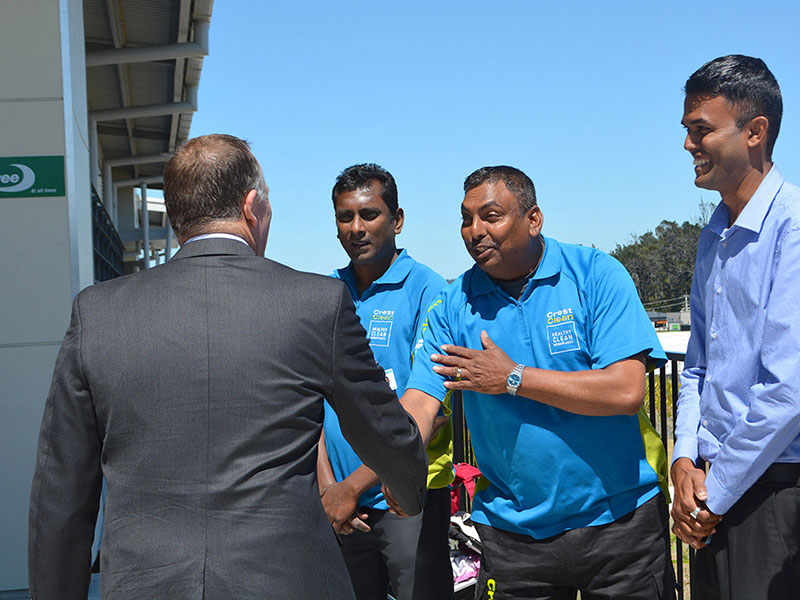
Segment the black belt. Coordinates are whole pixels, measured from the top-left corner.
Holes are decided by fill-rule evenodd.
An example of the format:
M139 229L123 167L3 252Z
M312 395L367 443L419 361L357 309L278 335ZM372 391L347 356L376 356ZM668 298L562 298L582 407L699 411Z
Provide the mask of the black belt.
M757 483L793 483L800 486L800 463L773 463L757 481Z

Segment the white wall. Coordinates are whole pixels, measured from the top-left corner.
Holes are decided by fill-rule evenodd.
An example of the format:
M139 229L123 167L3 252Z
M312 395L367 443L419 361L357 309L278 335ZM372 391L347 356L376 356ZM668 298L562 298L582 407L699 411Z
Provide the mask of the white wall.
M58 348L67 326L72 295L93 282L93 274L85 70L82 4L80 0L3 1L0 22L0 138L0 157L25 156L66 156L66 197L0 198L0 311L0 428L0 471L3 481L0 505L0 591L27 588L27 510L40 420Z

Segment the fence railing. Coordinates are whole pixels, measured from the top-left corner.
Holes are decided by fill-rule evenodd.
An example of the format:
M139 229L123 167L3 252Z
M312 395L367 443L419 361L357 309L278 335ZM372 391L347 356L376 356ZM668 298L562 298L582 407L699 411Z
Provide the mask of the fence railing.
M671 464L679 383L679 376L685 354L681 353L667 352L668 362L663 366L649 373L645 382L645 409L653 426L658 433L667 451L668 464ZM671 548L673 563L675 569L678 600L689 600L693 598L691 582L691 575L696 551L671 535ZM452 419L454 430L453 442L454 446L454 463L464 462L477 466L464 415L462 399L460 393L454 393L452 399ZM462 488L460 490L460 505L463 510L471 511L471 501Z
M123 259L124 247L113 223L94 189L92 189L92 222L93 244L94 274L94 282L98 283L123 275Z

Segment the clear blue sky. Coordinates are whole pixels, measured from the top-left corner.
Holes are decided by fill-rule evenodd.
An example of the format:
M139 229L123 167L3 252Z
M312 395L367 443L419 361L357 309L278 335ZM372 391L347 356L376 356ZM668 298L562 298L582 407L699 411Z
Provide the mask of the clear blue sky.
M338 172L356 162L377 162L395 174L407 224L397 243L446 277L453 278L472 264L459 237L459 214L463 180L473 169L490 164L509 164L523 169L534 181L545 218L544 233L563 241L597 246L607 251L667 219L681 222L697 217L700 197L717 203L718 195L694 188L691 158L683 149L682 87L687 77L707 60L733 52L763 57L779 81L784 97L784 119L773 158L788 179L800 184L800 51L797 2L758 3L735 1L721 3L544 1L268 2L221 0L213 5L210 56L205 59L200 88L200 108L193 121L191 136L221 131L249 139L265 171L274 213L267 256L301 270L328 273L348 261L336 238L330 191Z

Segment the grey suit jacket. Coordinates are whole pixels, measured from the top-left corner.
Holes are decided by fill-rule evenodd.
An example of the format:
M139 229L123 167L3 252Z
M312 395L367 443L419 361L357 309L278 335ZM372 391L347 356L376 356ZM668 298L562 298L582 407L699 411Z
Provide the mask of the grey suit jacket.
M301 273L253 254L249 247L234 240L210 239L190 242L163 266L87 288L74 300L71 321L59 354L43 418L31 496L29 535L29 580L32 597L40 600L86 598L91 545L103 474L108 482L101 556L101 595L108 599L348 599L354 596L336 538L322 508L316 483L316 448L323 418L323 397L336 409L346 439L411 513L420 512L426 479L426 457L415 425L400 405L375 362L345 287L336 279Z

